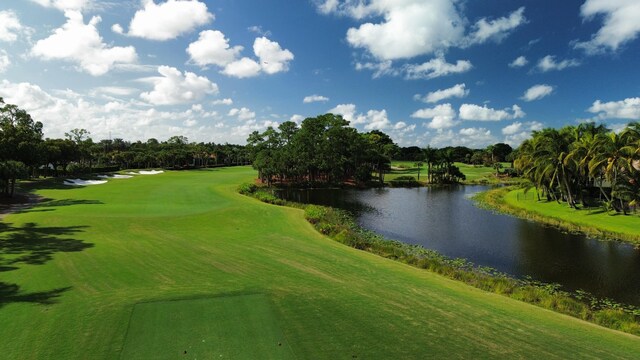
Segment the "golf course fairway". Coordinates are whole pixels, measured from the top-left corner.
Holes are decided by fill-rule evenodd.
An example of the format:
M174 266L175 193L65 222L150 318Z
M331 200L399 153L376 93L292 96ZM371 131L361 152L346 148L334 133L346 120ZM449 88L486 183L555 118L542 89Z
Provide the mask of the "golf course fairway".
M179 172L110 180L107 184L83 187L49 186L36 192L49 200L0 221L0 359L395 359L458 358L640 358L640 338L601 327L480 290L446 278L339 244L317 233L304 219L301 210L265 204L235 192L238 184L252 180L256 173L248 167Z

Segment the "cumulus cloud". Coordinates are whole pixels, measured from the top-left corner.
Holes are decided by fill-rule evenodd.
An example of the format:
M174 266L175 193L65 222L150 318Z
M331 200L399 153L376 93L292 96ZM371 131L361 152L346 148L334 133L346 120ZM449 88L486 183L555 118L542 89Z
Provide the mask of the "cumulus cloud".
M450 128L457 125L459 123L455 121L456 112L450 103L438 105L433 108L429 108L421 109L415 112L411 116L412 118L431 119L431 120L426 126L432 129L443 129Z
M279 43L270 40L265 37L260 37L255 40L253 47L255 55L260 59L262 70L268 74L273 74L288 71L290 61L294 59L293 53L286 49L282 49Z
M523 100L529 102L541 99L552 94L554 90L554 87L549 85L543 84L538 84L540 85L535 85L528 89L521 98Z
M619 101L603 102L600 100L596 100L588 110L590 112L596 114L598 119L623 119L640 120L640 96L635 98L629 98Z
M543 128L543 124L535 121L522 123L517 121L513 123L504 127L501 131L505 137L504 142L514 147L518 146L525 140L531 137L531 131L538 131Z
M92 5L93 5L93 0L30 0L42 6L50 8L55 8L62 11L71 10L82 10Z
M229 111L228 116L232 117L236 117L238 120L242 121L246 121L255 119L256 115L256 113L245 107L241 108L234 108Z
M586 0L584 4L581 6L580 13L584 20L590 20L594 18L598 15L602 15L604 19L603 26L592 37L590 41L576 43L574 48L579 48L584 50L589 54L601 53L607 50L616 51L622 46L637 38L640 31L640 2L632 0Z
M459 110L459 115L460 119L464 120L487 121L499 121L516 119L524 117L526 115L519 106L515 105L510 109L504 109L498 110L486 107L486 105L480 106L473 104L462 104Z
M289 121L295 122L296 124L300 124L305 118L304 116L297 114L295 114L290 117Z
M379 62L366 62L362 63L360 62L356 62L355 67L358 71L364 70L368 70L373 71L373 79L378 78L382 76L389 75L397 76L401 73L400 70L393 67L393 62L389 60L385 61Z
M109 135L133 141L154 138L165 141L170 135L184 135L192 141L214 142L221 143L226 142L244 144L247 136L253 129L263 131L267 126L277 124L269 120L261 121L251 120L242 124L232 123L214 111L208 111L198 104L181 109L177 106L168 111L161 111L143 102L133 100L127 101L115 100L104 103L97 102L95 97L75 93L71 94L67 91L46 91L34 84L26 83L12 83L6 80L0 82L0 95L8 103L15 104L29 112L35 120L43 122L45 137L63 137L65 133L74 128L90 128L93 140L107 139Z
M233 100L229 98L224 98L226 99L221 99L213 101L212 104L215 105L226 105L228 106L233 104Z
M0 48L0 73L2 73L6 71L9 66L10 66L11 62L5 50L1 50Z
M38 41L31 50L31 54L46 60L62 60L75 62L81 70L95 76L103 75L109 71L117 64L130 64L137 61L137 56L135 48L131 46L125 47L111 47L104 43L96 27L102 19L98 16L93 17L88 24L85 24L81 13L77 11L66 11L67 22L62 27L57 29L47 38Z
M169 0L163 3L156 4L154 0L145 0L143 9L137 11L130 22L128 35L151 40L162 41L174 39L212 21L214 17L208 10L206 4L196 0Z
M486 148L489 144L494 144L498 141L495 136L492 135L491 131L485 128L463 128L456 132L452 130L439 130L434 136L430 138L429 145L434 147L455 146L464 146L477 149Z
M405 66L405 77L408 79L431 79L453 74L468 72L472 67L471 62L466 60L458 60L455 64L447 63L443 56L440 56L422 64L413 64Z
M386 130L395 128L396 124L389 120L387 112L385 109L381 110L370 110L365 113L358 113L355 104L341 104L327 112L337 115L340 115L349 122L351 126L362 125L363 130Z
M522 7L513 12L507 17L503 17L489 21L485 18L480 19L473 27L474 31L469 36L467 40L468 44L481 44L489 41L493 41L498 43L503 40L514 30L527 22L524 12L525 8Z
M19 34L25 30L25 28L20 22L18 17L14 11L10 10L0 11L0 41L9 42L13 42L17 40Z
M303 99L303 103L323 102L325 102L329 101L329 98L324 96L318 95L309 95L311 96L307 96Z
M218 86L205 77L199 76L190 72L181 73L178 69L167 66L159 66L158 71L161 76L142 79L142 81L151 83L154 87L153 91L141 93L140 97L144 100L155 105L171 105L191 103L201 100L204 96L218 93Z
M247 57L227 63L222 73L231 77L244 78L257 76L261 73L274 74L281 72L285 72L289 70L289 64L294 58L293 53L287 49L283 49L278 42L272 41L265 37L255 38L253 46L254 54L260 59L257 61Z
M515 68L519 68L527 65L528 64L528 60L524 56L520 56L508 65L510 66L508 67Z
M466 89L466 85L464 84L457 84L450 88L435 91L429 93L423 98L417 97L422 101L428 103L436 103L443 100L450 98L462 98L467 97L470 91Z
M452 1L448 0L435 0L427 2L420 0L390 1L383 0L372 0L366 5L359 1L347 1L340 6L324 3L324 12L340 11L356 18L362 18L371 15L377 15L385 20L379 23L365 23L356 28L350 28L347 32L347 41L351 46L364 49L379 59L385 60L404 59L432 53L439 50L443 50L460 41L464 35L464 22Z
M260 64L249 58L245 57L235 61L227 65L222 72L224 74L233 77L239 78L243 78L254 77L260 74L262 68L261 68Z
M243 49L243 46L238 46L230 47L229 41L222 32L210 30L200 32L198 40L190 44L186 50L189 55L192 62L200 66L214 65L223 67L235 61Z
M545 72L557 70L563 70L567 68L580 66L582 64L578 60L574 59L566 59L559 62L556 61L555 56L548 55L538 61L537 67L541 72Z

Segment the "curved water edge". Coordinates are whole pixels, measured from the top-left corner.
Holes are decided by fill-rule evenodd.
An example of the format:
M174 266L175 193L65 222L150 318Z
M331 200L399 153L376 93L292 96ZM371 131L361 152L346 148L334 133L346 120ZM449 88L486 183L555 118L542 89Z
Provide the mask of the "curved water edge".
M519 278L529 277L537 281L560 284L569 291L583 290L602 298L609 298L622 303L640 305L640 250L629 244L614 242L604 242L581 235L565 233L559 229L477 208L469 198L473 194L490 189L486 186L456 186L445 188L386 188L361 190L345 189L281 190L278 195L290 201L330 206L350 211L355 217L359 225L389 238L435 250L448 257L463 258L481 266L487 266Z

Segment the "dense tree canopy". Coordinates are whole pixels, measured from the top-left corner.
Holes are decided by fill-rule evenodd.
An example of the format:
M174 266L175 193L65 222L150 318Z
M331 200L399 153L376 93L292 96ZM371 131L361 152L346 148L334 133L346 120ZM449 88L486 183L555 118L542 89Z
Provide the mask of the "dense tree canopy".
M568 126L558 130L549 128L533 132L533 137L522 144L518 150L514 164L542 195L557 201L565 201L570 207L575 207L579 204L589 205L593 202L601 203L610 209L626 213L630 207L636 206L640 200L640 122L630 123L620 134L608 130L605 126L591 123L584 123L577 126Z
M388 135L376 130L366 133L360 133L339 115L327 114L305 119L300 126L292 122L282 123L277 130L270 127L262 133L256 132L252 133L247 140L247 148L254 167L258 170L260 179L264 182L270 184L274 182L298 183L342 183L348 181L354 181L361 184L371 180L372 173L377 173L379 182L384 182L384 175L390 168L391 157L397 152L397 147Z

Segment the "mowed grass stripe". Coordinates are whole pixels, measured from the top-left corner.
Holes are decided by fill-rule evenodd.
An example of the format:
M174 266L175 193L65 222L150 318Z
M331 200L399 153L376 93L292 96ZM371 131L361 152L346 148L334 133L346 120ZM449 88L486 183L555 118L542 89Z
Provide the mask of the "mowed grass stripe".
M0 272L0 282L19 285L21 296L64 289L51 305L40 305L7 295L0 303L0 354L9 358L120 358L124 345L130 316L136 304L218 296L239 293L262 293L272 305L273 322L278 324L297 359L372 358L422 359L430 357L463 358L520 357L529 358L637 358L640 353L640 339L466 286L431 273L346 247L320 235L304 219L300 210L264 204L236 193L236 185L256 177L251 168L232 168L213 171L171 172L160 175L113 181L105 185L77 189L41 190L41 195L58 200L76 200L76 204L53 207L8 216L4 222L15 229L0 234L0 241L5 241L26 224L33 223L37 229L82 227L78 232L49 235L56 239L76 240L91 246L71 253L58 248L43 264L15 264L16 270ZM169 202L160 199L167 192L183 193L186 198L198 198L192 209L177 201L174 217ZM145 212L124 211L129 203Z

